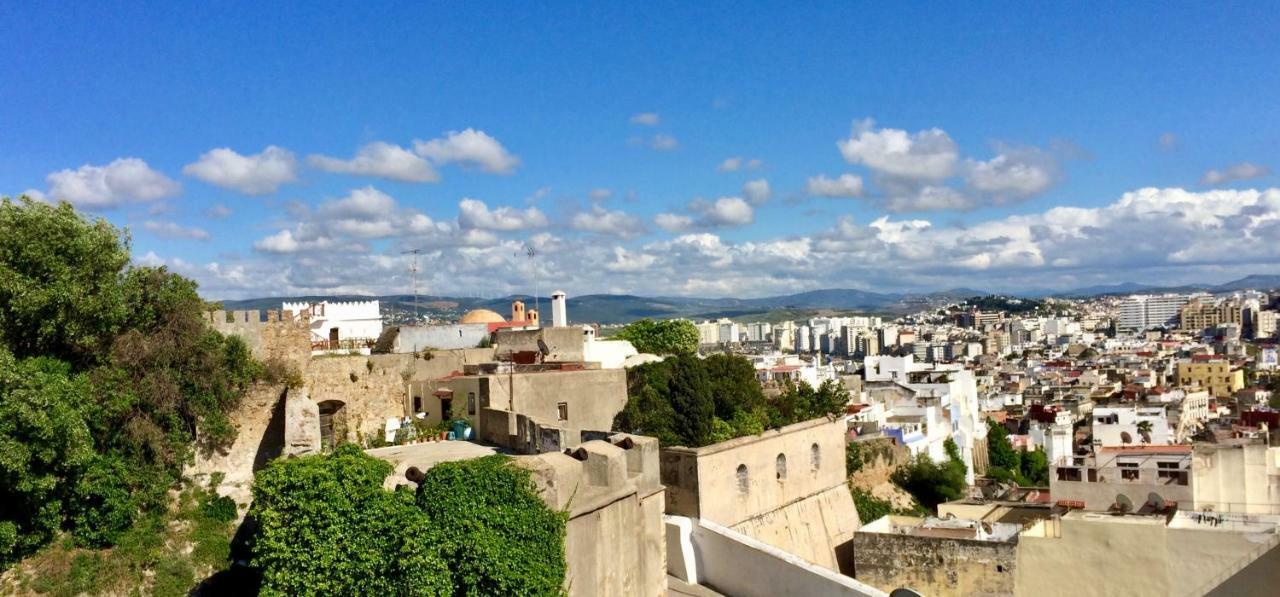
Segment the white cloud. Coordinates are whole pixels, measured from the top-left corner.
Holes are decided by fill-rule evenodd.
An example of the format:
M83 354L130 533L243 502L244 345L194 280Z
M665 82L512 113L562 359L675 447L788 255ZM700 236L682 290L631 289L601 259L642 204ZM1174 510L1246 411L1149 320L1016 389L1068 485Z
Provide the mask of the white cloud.
M662 151L670 151L678 148L679 144L676 138L670 135L660 133L652 136L650 143L650 147L655 150Z
M829 178L824 175L820 175L809 178L806 183L806 191L809 195L832 198L850 198L862 196L863 190L863 182L860 176L845 173L834 179Z
M209 240L210 236L208 232L202 229L195 227L184 227L176 223L168 221L149 221L144 222L144 229L162 238L179 239Z
M707 227L738 226L749 224L754 220L754 210L748 202L739 197L723 197L711 202L695 202L693 209L701 213L700 224Z
M884 208L893 213L947 210L970 210L975 208L979 205L973 197L948 186L925 185L920 187L910 187L893 191L884 202Z
M740 156L735 156L724 159L717 167L717 170L721 172L735 172L741 170L757 170L763 165L762 161L758 158L747 159Z
M358 150L356 156L349 161L322 155L312 155L308 157L308 164L315 168L331 172L370 176L406 182L434 182L439 180L439 175L425 159L402 147L384 142L376 141L365 145Z
M603 266L605 270L617 273L633 273L645 271L659 260L656 256L641 252L628 251L622 247L613 247L614 259Z
M659 213L655 218L655 224L664 230L671 232L682 232L690 229L693 225L693 219L688 216L670 213Z
M512 174L521 162L520 158L510 153L498 140L482 131L469 128L460 132L450 131L444 137L425 141L418 140L413 143L417 154L428 159L437 164L456 163L466 166L474 166L486 172L497 174Z
M589 191L588 196L592 201L603 201L612 197L613 193L609 188L596 188Z
M57 200L63 200L84 208L108 208L127 203L153 201L177 195L181 190L180 185L163 174L149 167L145 161L131 157L117 159L104 166L84 165L75 170L65 169L48 175L45 180L49 186L48 197Z
M958 147L942 129L934 128L911 134L903 130L886 128L876 129L874 120L867 119L855 123L850 138L838 141L837 145L845 160L852 164L862 164L881 174L911 180L940 181L954 175L959 159Z
M657 126L660 122L660 117L657 113L649 112L636 113L630 117L630 122L633 124L648 126Z
M22 192L19 196L24 196L35 201L46 203L48 202L48 197L44 192L37 189L31 188Z
M1247 162L1243 162L1229 166L1222 170L1208 170L1199 182L1203 185L1214 186L1232 182L1248 180L1264 177L1271 173L1270 168Z
M759 205L768 201L772 196L772 192L769 184L766 179L762 179L752 180L745 183L742 189L743 196L753 205Z
M285 149L273 145L254 155L242 155L228 148L217 148L202 154L196 162L186 165L183 169L183 173L211 184L250 195L263 195L275 193L281 185L297 181L298 163L293 153Z
M1027 198L1044 192L1057 182L1059 169L1057 162L1050 154L1033 147L1008 149L987 162L968 160L966 182L971 189L988 194L998 203Z
M621 238L632 238L645 232L644 223L638 218L630 215L620 210L611 211L605 209L598 205L593 205L591 210L577 213L571 218L570 227L576 230L614 236Z
M513 231L547 226L548 221L545 215L534 206L523 210L505 206L490 210L483 201L464 197L459 203L459 225L465 229L474 229L504 231Z

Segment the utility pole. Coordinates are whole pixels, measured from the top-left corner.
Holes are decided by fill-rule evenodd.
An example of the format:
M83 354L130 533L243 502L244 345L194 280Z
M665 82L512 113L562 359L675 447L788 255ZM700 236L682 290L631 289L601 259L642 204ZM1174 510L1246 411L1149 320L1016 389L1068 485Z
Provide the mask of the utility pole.
M411 273L414 297L414 324L418 323L419 315L419 303L418 299L419 293L417 278L417 274L419 269L418 264L419 257L424 251L420 248L415 248L406 251L402 251L401 254L413 254L413 259L410 268Z

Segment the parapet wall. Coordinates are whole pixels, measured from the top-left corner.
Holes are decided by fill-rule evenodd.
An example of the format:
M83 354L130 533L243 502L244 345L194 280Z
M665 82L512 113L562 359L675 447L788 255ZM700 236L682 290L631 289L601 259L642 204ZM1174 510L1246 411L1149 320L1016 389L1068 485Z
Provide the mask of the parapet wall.
M260 310L241 310L229 311L216 310L202 313L202 318L213 329L225 335L233 335L241 338L250 349L255 358L265 361L277 359L292 363L301 368L305 366L311 350L311 335L307 316L295 317L293 311L266 310L265 315Z
M910 587L927 595L957 594L964 595L1013 596L1016 578L1017 541L994 541L858 531L853 539L854 573L859 580L887 591L900 587Z

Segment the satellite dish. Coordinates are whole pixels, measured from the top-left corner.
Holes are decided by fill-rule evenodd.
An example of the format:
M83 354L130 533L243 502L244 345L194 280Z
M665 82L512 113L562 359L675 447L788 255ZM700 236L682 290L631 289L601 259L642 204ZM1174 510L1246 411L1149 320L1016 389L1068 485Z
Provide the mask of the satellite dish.
M1134 512L1134 506L1132 500L1123 494L1117 494L1115 501L1115 506L1118 511L1122 513Z
M548 356L552 353L550 349L543 340L542 338L537 339L537 343L539 350L544 357Z

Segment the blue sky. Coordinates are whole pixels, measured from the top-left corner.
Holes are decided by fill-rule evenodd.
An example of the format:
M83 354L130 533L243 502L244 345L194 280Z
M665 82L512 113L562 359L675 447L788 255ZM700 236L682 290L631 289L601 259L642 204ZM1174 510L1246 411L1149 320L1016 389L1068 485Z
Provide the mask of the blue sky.
M199 280L206 295L223 298L304 293L408 292L406 248L423 247L423 288L435 294L530 292L535 279L571 292L756 296L826 287L919 291L966 285L1006 291L1133 281L1153 283L1221 281L1249 273L1280 273L1280 192L1274 191L1280 133L1279 16L1264 4L1055 6L916 4L908 6L695 3L461 5L432 9L410 4L215 5L10 3L0 8L0 29L7 49L0 70L0 193L70 201L131 230L137 262L167 266ZM528 243L541 249L532 267L519 249Z

